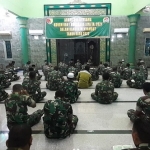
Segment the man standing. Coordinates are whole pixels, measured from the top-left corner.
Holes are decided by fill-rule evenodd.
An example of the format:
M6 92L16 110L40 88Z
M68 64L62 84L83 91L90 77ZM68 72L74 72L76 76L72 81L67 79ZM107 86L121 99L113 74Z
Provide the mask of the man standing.
M44 118L43 116L44 130L45 136L48 138L54 138L56 139L61 138L65 138L71 134L75 129L78 121L78 117L74 115L73 114L72 106L70 104L63 101L65 95L63 91L56 91L55 96L55 100L50 100L45 103L44 108Z
M85 66L85 70L79 72L77 77L78 83L78 87L81 88L87 88L91 86L92 86L93 83L92 80L91 74L89 72L90 66L86 65L88 66Z
M109 81L110 77L109 73L105 73L101 76L103 77L103 81L102 82L97 84L96 86L95 93L92 93L91 95L92 99L93 99L102 104L109 104L115 101L116 101L116 100L118 96L118 95L115 91L114 93L114 88L113 84Z
M27 92L23 89L22 85L18 84L15 84L13 87L13 89L12 94L11 94L9 99L5 100L5 106L7 118L7 125L10 130L14 125L21 124L27 124L32 127L32 126L36 124L40 121L42 114L43 116L43 112L42 110L38 110L32 114L30 116L27 112L27 106L34 108L36 107L36 104L34 100L30 97L29 96Z
M137 102L136 106L136 110L131 109L129 110L128 110L127 114L130 119L130 120L134 122L137 118L143 118L147 120L150 120L150 84L149 82L145 82L143 85L143 94L144 92L145 96L140 97Z

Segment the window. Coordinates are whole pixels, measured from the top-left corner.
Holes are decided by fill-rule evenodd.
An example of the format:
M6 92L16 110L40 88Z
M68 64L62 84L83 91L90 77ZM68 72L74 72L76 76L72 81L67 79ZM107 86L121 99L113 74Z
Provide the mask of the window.
M12 60L12 54L11 45L10 41L4 41L4 47L5 59L10 60Z
M145 45L145 56L150 56L150 38L146 38Z

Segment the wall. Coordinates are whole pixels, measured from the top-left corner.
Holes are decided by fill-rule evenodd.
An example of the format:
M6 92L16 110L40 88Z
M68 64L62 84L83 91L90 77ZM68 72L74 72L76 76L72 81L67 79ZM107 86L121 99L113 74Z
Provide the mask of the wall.
M34 0L0 0L0 6L2 6L7 9L19 15L20 16L32 18L40 18L44 17L44 13L43 9L45 4L67 4L73 1L74 0L65 0L65 3L64 0L43 0L38 0L40 1ZM112 3L112 15L126 15L133 14L137 12L142 8L148 4L150 4L149 0L121 0L121 2L118 0L100 0L102 1L96 0L82 0L83 2L88 3ZM75 0L77 1L79 0Z
M12 31L12 37L10 36L0 36L0 64L3 64L5 68L5 66L11 61L5 60L4 55L4 47L3 42L6 40L11 40L11 45L13 60L17 61L16 62L16 66L21 66L22 58L20 57L21 55L21 50L20 37L19 26L17 21L14 17L14 19L12 19L8 17L4 17L6 18L1 18L0 21L0 29L3 30L8 30Z

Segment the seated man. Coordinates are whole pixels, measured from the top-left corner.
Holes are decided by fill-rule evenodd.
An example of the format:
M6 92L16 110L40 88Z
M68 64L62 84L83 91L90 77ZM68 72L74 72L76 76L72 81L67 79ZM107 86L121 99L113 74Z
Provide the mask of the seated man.
M42 78L42 74L41 76L38 70L34 64L32 66L33 70L36 72L37 78L36 76L37 80L40 80Z
M13 86L12 93L8 99L6 100L5 101L5 106L7 118L7 125L10 130L14 125L19 124L23 124L25 123L32 127L32 126L36 124L40 121L42 114L43 116L43 112L42 110L38 110L30 115L27 112L27 106L34 108L36 107L36 104L34 100L30 97L29 98L27 91L23 89L22 85L18 84L16 84Z
M114 88L113 84L109 81L110 77L109 73L105 73L101 76L103 77L103 81L102 82L97 84L96 86L95 93L92 93L91 95L92 99L93 99L102 104L109 104L115 101L116 101L116 100L118 96L118 95L115 91L114 93Z
M77 77L78 83L78 87L81 88L87 88L91 86L92 86L93 82L92 81L91 74L89 72L90 66L86 65L88 66L85 66L85 70L79 72Z
M63 91L56 91L55 96L55 100L50 100L45 103L44 108L44 118L43 116L44 130L45 136L48 138L64 138L70 135L75 130L78 120L77 116L73 115L73 112L72 107L70 104L63 101L65 95Z
M149 147L150 139L150 122L146 120L140 119L138 119L134 122L132 130L132 135L133 141L136 147L136 148L131 149L131 148L129 149L125 149L128 150L150 150L150 145Z
M110 73L112 70L112 68L108 66L108 63L104 63L104 67L102 71L102 73Z
M120 88L120 85L121 87L122 82L121 78L120 73L117 72L117 67L113 67L113 70L110 74L110 80L114 85L115 88Z
M145 82L143 85L143 94L144 92L145 96L140 97L137 102L136 106L136 110L130 109L130 111L129 109L127 113L129 118L130 118L130 120L134 122L137 118L139 118L150 119L150 102L149 104L150 96L150 84L149 82Z
M42 100L44 100L42 99L46 96L46 92L45 91L41 92L40 86L41 82L37 80L36 79L36 73L33 71L32 70L29 74L29 80L23 83L24 90L25 88L29 94L34 101L38 102Z
M125 67L124 69L121 73L122 79L127 80L132 76L132 69L130 68L130 64L128 62L126 65L126 69Z
M98 67L99 76L100 74L101 76L104 69L104 66L101 60L100 63Z
M78 73L77 68L75 68L71 63L68 69L68 73L74 73L75 78L76 77Z
M90 70L89 71L92 77L92 81L95 81L99 79L99 75L98 70L97 68L90 68Z
M142 89L143 84L145 83L145 79L143 71L142 73L139 68L136 68L134 73L133 73L131 78L126 81L128 82L126 82L129 87L133 88Z
M46 87L50 90L55 91L59 89L60 83L64 80L63 77L62 73L59 71L57 66L55 66L53 71L51 72L49 72L48 76L47 80L48 78L48 81L46 85Z
M11 80L6 77L3 70L2 72L1 70L0 75L0 85L5 88L8 88L11 84L10 80L11 82Z
M32 145L32 134L31 136L32 132L31 127L25 124L21 124L23 125L16 125L13 127L12 128L9 132L8 136L8 140L6 142L6 146L9 148L6 150L30 150L30 146Z
M24 66L23 71L23 75L27 72L29 71L30 66L31 62L29 60Z
M77 63L75 65L76 69L77 67L77 72L79 72L82 68L82 64L81 64L79 59L77 59Z
M0 85L0 101L4 101L5 100L9 97L8 93L6 93L3 87L3 86Z
M61 83L60 89L64 91L65 95L65 99L69 102L71 103L75 103L76 102L78 98L81 93L82 92L78 90L78 88L77 83L73 82L74 78L74 74L72 73L68 73L67 77L68 79L68 81L65 81Z
M144 61L142 59L138 64L138 66L141 72L144 72L145 79L147 80L148 76L148 70L146 66L145 65Z

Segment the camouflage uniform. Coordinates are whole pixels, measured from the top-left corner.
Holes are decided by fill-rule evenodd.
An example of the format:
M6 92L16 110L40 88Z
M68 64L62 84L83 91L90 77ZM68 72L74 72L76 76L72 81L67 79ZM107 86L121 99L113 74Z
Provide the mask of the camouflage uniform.
M66 81L62 82L61 87L60 85L60 89L64 91L65 95L65 99L67 99L67 101L71 103L75 103L76 102L78 98L81 93L80 89L79 91L78 88L78 87L77 83L76 83L71 80Z
M148 77L148 70L144 65L140 65L139 67L140 71L144 73L145 79L149 78Z
M82 66L82 70L85 70L85 66L88 64L83 64Z
M8 98L9 94L8 96L8 92L7 94L4 89L0 84L0 101L2 101Z
M129 116L130 120L134 122L137 118L141 117L145 119L148 119L150 122L150 91L148 94L144 96L139 98L136 105L136 110L142 113L140 116L138 116L135 114L135 110L132 109L128 110L127 115L128 113L128 118Z
M71 65L68 69L68 73L72 72L72 74L73 72L76 77L78 72L77 69L72 66Z
M71 105L68 103L64 102L59 98L55 99L57 100L50 100L45 103L44 108L44 115L43 119L44 125L44 132L46 137L49 138L64 138L71 134L75 129L77 124L78 120L77 116L73 115L73 111Z
M97 84L96 86L95 93L92 93L91 95L92 99L93 99L100 103L105 104L109 104L115 101L116 101L116 100L118 96L118 95L115 91L114 93L114 88L113 84L109 81L102 81L102 82Z
M23 76L26 72L30 72L29 71L30 64L25 64L24 67L23 72Z
M59 69L63 76L67 75L68 71L68 66L64 63L59 63L58 67L59 65Z
M129 87L133 88L142 89L142 87L145 82L145 78L143 73L139 71L138 72L134 73L136 72L133 73L131 78L128 80L126 81L128 82L126 82ZM131 81L133 80L136 82Z
M4 74L0 74L0 85L4 87L4 88L8 88L11 84L10 79L7 79L7 76L6 78Z
M112 68L108 67L107 67L103 69L103 73L110 73L112 70Z
M132 69L127 67L126 69L125 67L122 73L122 79L126 80L130 79L130 78L132 75Z
M38 110L30 115L27 112L27 106L32 107L33 104L35 104L35 102L31 97L24 95L20 95L17 93L13 94L11 94L9 99L5 100L5 104L7 119L7 125L9 129L14 125L17 124L22 124L26 123L32 127L32 126L36 124L40 121L42 114L43 116L43 112L42 110Z
M102 75L104 68L105 68L103 64L100 64L98 67L98 71L99 75Z
M31 79L27 80L26 81L22 83L23 89L24 87L25 91L26 89L32 99L36 102L38 102L42 100L44 100L42 99L46 96L46 92L44 91L45 92L41 92L40 85L41 82L40 82L36 80L29 80Z
M95 81L99 79L99 75L98 70L97 68L90 68L89 73L90 73L92 77L92 81Z
M48 73L50 69L51 68L47 65L44 65L42 68L43 73L45 77L46 82L47 81Z
M120 87L122 83L122 82L121 78L120 73L116 72L111 72L110 75L110 80L114 85L115 88L120 88Z
M77 72L79 72L82 68L82 64L79 62L78 61L75 65L76 69L77 67Z
M46 87L50 90L51 90L55 91L59 89L59 86L63 79L63 76L61 72L59 71L54 70L48 74L48 83L47 81Z

